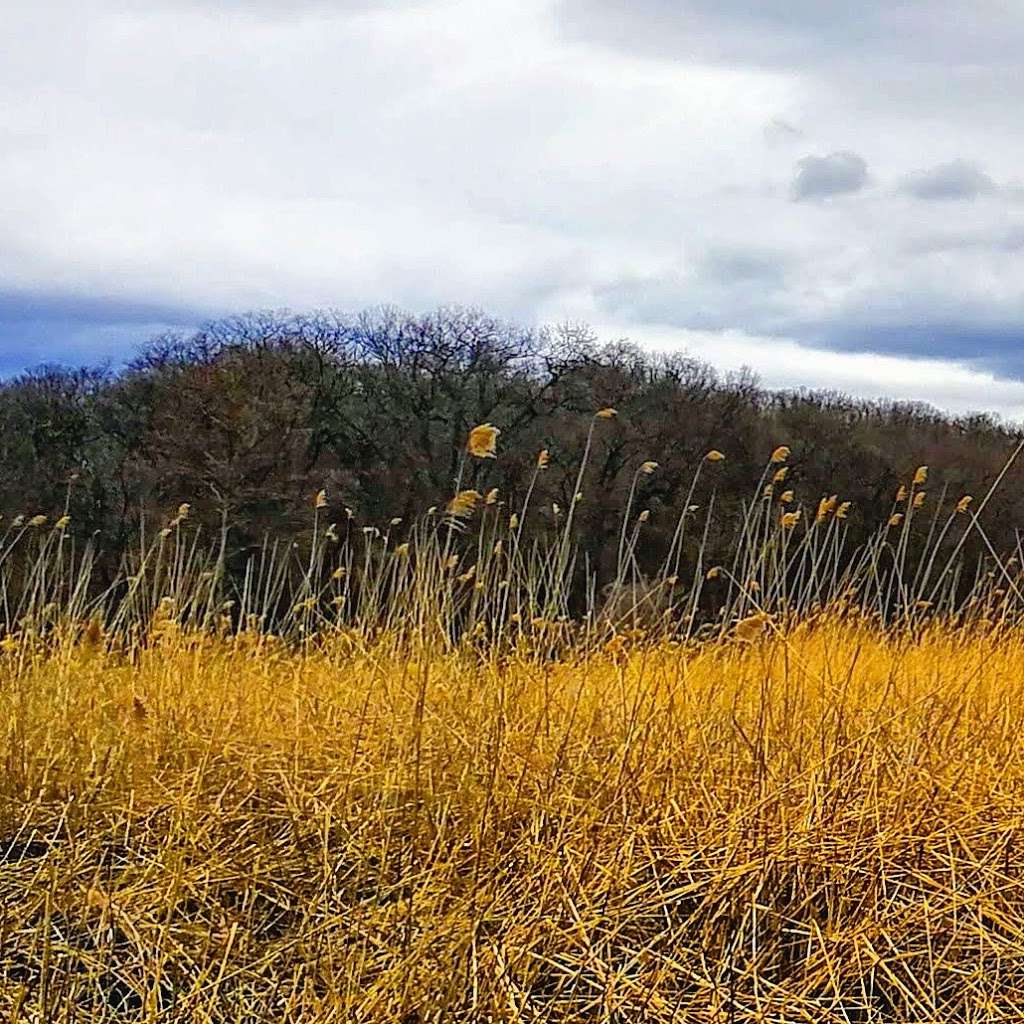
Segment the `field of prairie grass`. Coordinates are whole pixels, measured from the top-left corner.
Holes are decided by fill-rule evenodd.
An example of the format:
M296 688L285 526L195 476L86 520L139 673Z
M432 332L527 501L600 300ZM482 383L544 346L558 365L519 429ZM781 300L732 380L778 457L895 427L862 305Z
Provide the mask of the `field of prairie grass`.
M556 511L551 536L528 541L529 496L512 510L491 492L461 489L415 524L328 523L326 494L313 496L311 537L300 548L267 548L241 576L225 577L223 536L204 547L182 506L105 591L93 588L90 553L66 543L61 520L15 519L0 548L5 626L0 659L0 1020L48 1021L1016 1021L1024 1018L1024 665L1016 552L965 564L965 538L982 537L985 496L927 503L925 466L899 488L874 540L858 552L845 551L842 496L812 497L806 507L785 490L788 449L772 452L738 531L733 565L703 565L700 518L690 499L722 456L715 451L698 467L660 576L638 576L644 510L624 509L616 576L601 594L577 556L570 509ZM496 434L476 428L465 461L495 455ZM636 494L656 465L638 466Z

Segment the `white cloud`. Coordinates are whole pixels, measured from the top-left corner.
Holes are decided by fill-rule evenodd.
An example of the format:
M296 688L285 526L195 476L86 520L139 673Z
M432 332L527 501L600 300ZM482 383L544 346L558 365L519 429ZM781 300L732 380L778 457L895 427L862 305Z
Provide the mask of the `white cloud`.
M831 351L804 345L787 338L751 336L739 331L697 331L667 328L660 325L631 325L631 336L651 351L684 352L727 371L753 370L766 387L786 389L825 388L868 398L925 402L954 413L988 411L1012 419L1024 418L1024 381L1000 379L989 373L979 371L954 360L905 358L875 353ZM604 328L612 337L622 329L608 323Z
M255 3L190 0L42 0L7 11L0 57L0 289L102 295L209 310L393 302L419 309L454 300L533 320L583 316L639 329L649 324L807 339L860 330L869 346L874 328L937 323L1007 331L1024 323L1024 281L1014 268L1011 241L1024 236L1024 205L1012 186L1024 161L1024 137L1004 96L1020 70L1024 16L988 0L942 0L942 18L930 3L870 4L854 17L833 5L659 0L259 0ZM859 154L876 185L823 203L790 202L795 165L809 154ZM966 203L928 204L898 188L915 171L975 160L1000 186ZM1024 374L1005 353L980 349L961 353L976 374L979 358ZM983 406L988 384L977 375L966 380Z

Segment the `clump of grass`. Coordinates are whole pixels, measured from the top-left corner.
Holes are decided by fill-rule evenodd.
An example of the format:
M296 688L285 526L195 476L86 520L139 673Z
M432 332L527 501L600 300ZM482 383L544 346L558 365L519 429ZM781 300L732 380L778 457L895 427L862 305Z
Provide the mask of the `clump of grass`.
M1003 558L987 544L980 517L988 500L920 500L929 471L915 471L862 549L848 551L849 504L839 495L778 494L793 454L784 444L770 452L742 516L730 564L706 566L703 545L713 513L717 449L698 462L659 574L641 574L644 483L659 467L640 461L622 518L614 578L599 581L577 552L573 500L546 531L528 532L534 486L514 508L480 475L410 523L333 522L327 491L312 496L311 532L299 548L268 541L239 576L224 569L230 524L207 541L184 504L143 543L112 586L96 586L90 548L77 548L61 515L13 517L0 548L0 1020L21 1021L825 1021L1018 1020L1024 996L1024 870L1019 863L1024 653L1019 626L1019 552ZM463 456L487 467L500 431L485 423L470 433ZM592 439L618 413L609 407L593 415L574 494L584 494ZM987 558L972 568L960 557L969 534L981 538ZM541 450L533 481L550 460Z

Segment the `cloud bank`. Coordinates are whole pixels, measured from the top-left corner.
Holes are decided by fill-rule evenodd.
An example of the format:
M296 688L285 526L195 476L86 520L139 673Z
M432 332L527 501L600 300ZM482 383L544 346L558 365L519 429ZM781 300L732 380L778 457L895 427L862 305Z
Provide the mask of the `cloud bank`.
M0 371L52 358L82 359L90 351L116 358L136 330L250 308L358 307L383 301L420 309L455 300L529 320L590 319L646 343L721 338L720 353L743 336L800 382L1013 412L1023 371L1024 283L1015 262L1024 241L1024 141L1012 102L1024 61L1024 11L993 0L936 0L856 5L744 0L312 0L215 3L200 0L45 0L7 12L0 62ZM101 305L84 320L37 310L40 296ZM124 310L158 310L140 321Z

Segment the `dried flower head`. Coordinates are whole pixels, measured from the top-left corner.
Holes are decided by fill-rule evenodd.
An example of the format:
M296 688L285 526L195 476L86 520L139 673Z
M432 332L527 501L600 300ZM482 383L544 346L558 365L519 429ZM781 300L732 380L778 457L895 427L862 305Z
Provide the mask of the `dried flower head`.
M510 516L509 525L511 530L515 530L518 528L520 520L518 514L514 513Z
M496 458L496 445L500 430L489 423L484 423L473 428L468 435L467 450L470 455L479 458Z
M705 457L706 461L713 462L719 462L725 459L726 457L722 452L716 449L712 449L706 453Z
M482 497L480 493L472 488L458 492L447 505L448 514L457 518L467 518L471 516Z
M837 508L835 514L835 518L842 520L847 518L852 504L850 501L842 501Z
M718 578L721 572L721 567L716 566L709 569L706 574L706 579L710 580Z
M542 449L538 454L536 465L538 470L545 470L548 468L550 460L550 454L548 449Z
M485 498L485 504L489 506L493 505L498 501L499 489L495 487L489 490Z
M316 509L320 509L324 508L328 505L326 490L321 488L314 496L313 507Z
M735 638L741 641L750 642L761 636L770 620L770 615L760 612L741 619L735 624L734 631Z
M779 498L780 503L787 504L791 503L794 499L794 494L793 490L788 489L783 491Z
M618 411L614 408L610 407L606 407L601 409L595 413L596 418L608 420L614 418L618 415Z
M66 514L60 517L54 524L55 529L60 530L65 530L71 521L70 515Z
M956 513L963 514L967 512L973 499L972 495L966 494L956 503Z
M190 515L191 509L191 505L186 502L179 504L176 514L176 518L179 520L184 520Z
M762 495L762 499L769 499L773 496L774 490L774 486L770 484L763 488Z
M30 527L41 527L45 525L47 521L47 516L43 514L33 516L29 521L27 525Z
M770 459L770 463L777 464L785 462L791 454L791 449L785 445L779 445L772 453Z
M913 479L913 485L919 485L924 484L927 480L928 472L928 468L925 464L916 469Z
M925 501L927 492L921 491L916 493L913 500L913 508L917 509L922 507Z
M646 475L651 475L658 469L659 463L655 461L644 461L640 467L640 472Z
M647 522L650 517L650 509L645 509L638 515L638 522L642 524Z
M552 512L555 517L560 516L561 509L557 502L552 502Z
M797 524L801 516L801 512L798 510L791 512L784 512L780 517L780 524L785 529L793 529Z
M896 513L889 517L888 524L890 527L894 527L899 526L903 519L903 513Z
M904 485L900 485L897 491L895 496L895 500L897 503L901 503L906 500L907 494L907 490Z
M834 494L820 500L816 514L816 522L821 522L826 519L831 512L837 507L838 496Z
M410 546L409 542L404 542L395 547L395 555L399 557L404 557L409 554Z
M772 483L780 483L785 480L789 470L789 466L782 466L773 474Z

